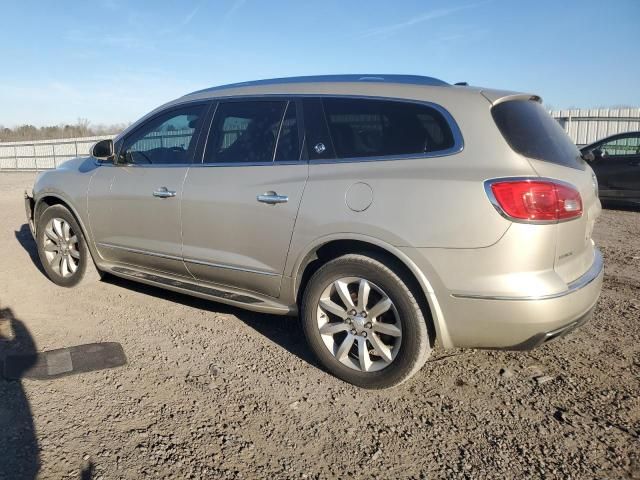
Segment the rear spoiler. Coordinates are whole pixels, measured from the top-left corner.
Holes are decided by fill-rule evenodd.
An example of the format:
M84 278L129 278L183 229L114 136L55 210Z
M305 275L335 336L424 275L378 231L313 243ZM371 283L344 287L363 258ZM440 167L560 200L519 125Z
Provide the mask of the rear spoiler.
M481 93L492 105L496 105L505 101L518 100L527 100L542 103L542 97L528 93L522 93L510 92L491 90L482 90Z

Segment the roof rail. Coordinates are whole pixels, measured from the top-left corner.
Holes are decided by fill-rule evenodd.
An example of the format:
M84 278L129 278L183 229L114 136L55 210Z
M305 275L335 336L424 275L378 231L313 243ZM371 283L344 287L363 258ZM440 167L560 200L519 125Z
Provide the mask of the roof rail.
M341 75L324 75L310 76L288 77L250 81L217 86L196 91L187 95L190 95L232 88L259 86L283 84L308 83L356 82L387 83L394 83L415 85L436 86L448 86L449 84L441 80L431 77L415 75L381 74L345 74Z

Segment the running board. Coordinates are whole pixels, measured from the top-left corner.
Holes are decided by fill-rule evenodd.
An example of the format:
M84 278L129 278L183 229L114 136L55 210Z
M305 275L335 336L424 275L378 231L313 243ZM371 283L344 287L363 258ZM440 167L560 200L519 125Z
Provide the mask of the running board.
M182 293L227 304L254 311L278 314L287 314L291 313L291 309L284 305L268 299L264 299L247 293L242 293L191 283L146 272L118 266L108 269L113 274L124 278L133 279L140 282Z

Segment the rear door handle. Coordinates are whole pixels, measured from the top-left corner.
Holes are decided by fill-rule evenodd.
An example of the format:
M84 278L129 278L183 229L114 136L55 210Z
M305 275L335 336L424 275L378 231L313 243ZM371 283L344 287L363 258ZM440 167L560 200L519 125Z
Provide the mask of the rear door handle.
M278 195L276 192L270 191L257 196L257 200L262 203L271 204L276 204L285 203L289 200L288 196L284 195Z
M161 187L153 192L153 196L155 197L164 198L168 198L175 197L176 195L176 191L172 191L167 189L167 187Z

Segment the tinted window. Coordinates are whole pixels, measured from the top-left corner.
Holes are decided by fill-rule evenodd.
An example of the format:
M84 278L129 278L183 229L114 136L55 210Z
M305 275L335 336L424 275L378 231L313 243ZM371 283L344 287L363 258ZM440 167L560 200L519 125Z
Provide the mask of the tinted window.
M628 136L626 137L620 138L606 142L598 147L605 156L615 156L640 155L640 136Z
M280 128L277 145L275 160L278 161L297 161L300 155L300 151L298 125L296 111L296 106L295 102L289 102L284 119Z
M454 147L453 135L448 124L440 112L428 106L413 103L377 100L331 98L324 100L324 108L329 129L337 157L342 158L407 155L442 151Z
M205 110L205 105L192 105L170 111L151 120L135 131L125 139L120 154L120 162L124 163L144 165L155 164L171 164L190 163L195 145L196 139L195 133L198 128Z
M238 101L220 103L216 111L207 143L207 149L204 162L209 163L273 162L274 151L281 121L287 101Z
M322 101L317 98L307 98L303 100L305 139L306 150L308 154L308 158L314 160L335 158L330 137L328 131L323 108Z
M565 132L558 122L551 117L540 103L527 100L514 100L501 103L492 108L492 114L495 122L505 139L514 151L528 157L574 168L584 168L578 149Z

